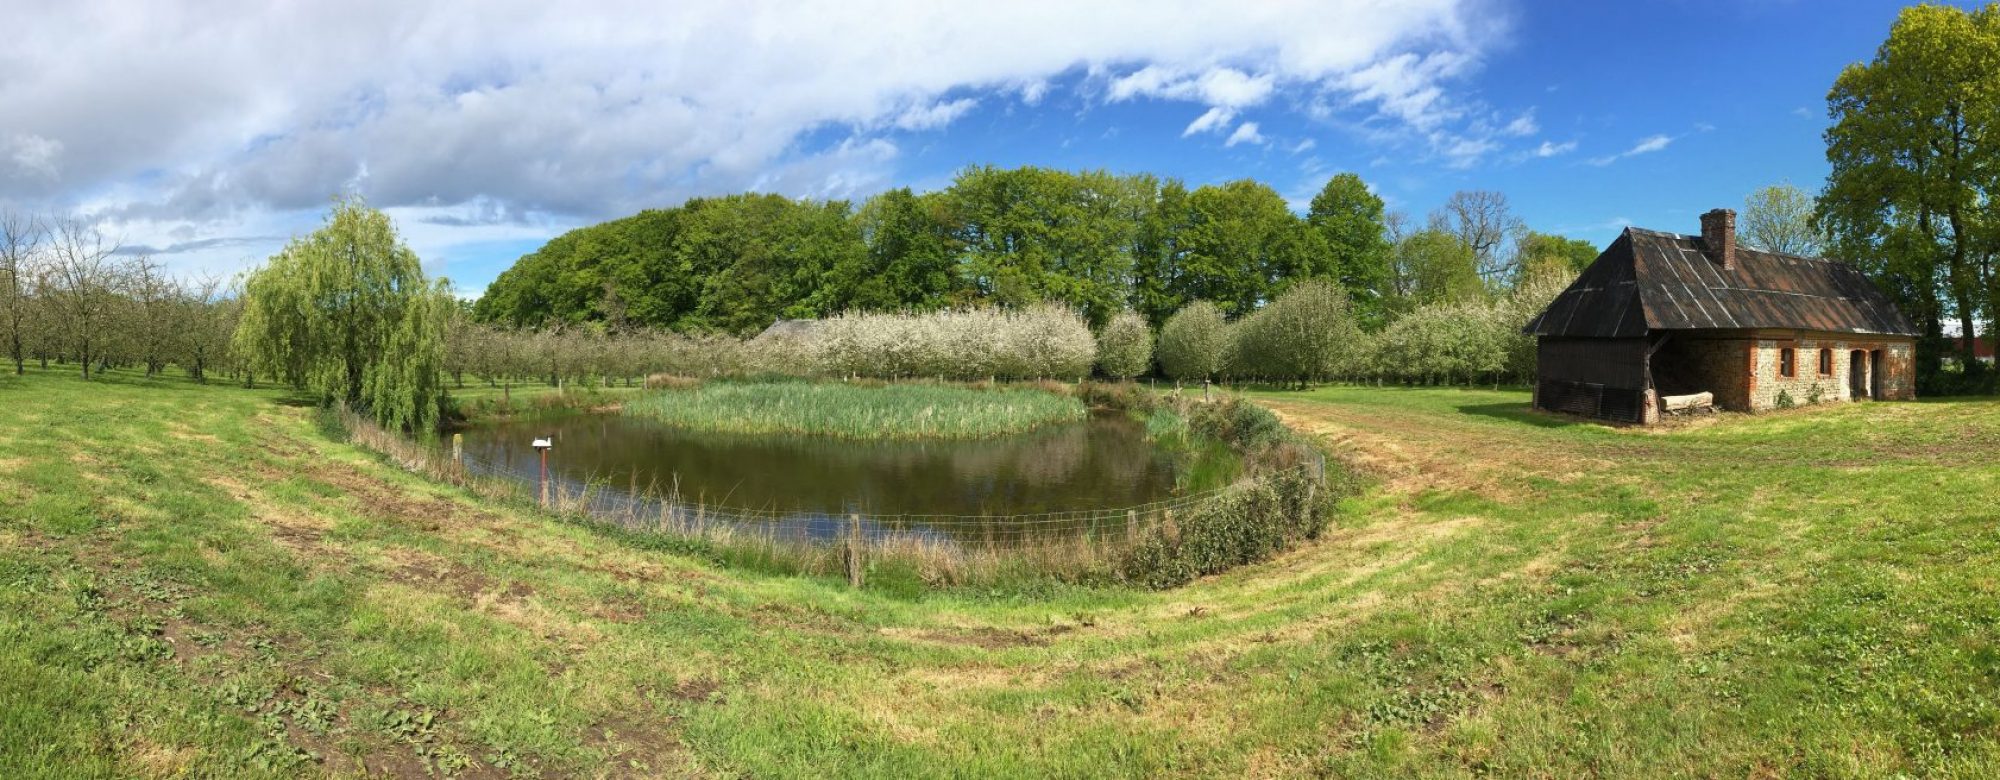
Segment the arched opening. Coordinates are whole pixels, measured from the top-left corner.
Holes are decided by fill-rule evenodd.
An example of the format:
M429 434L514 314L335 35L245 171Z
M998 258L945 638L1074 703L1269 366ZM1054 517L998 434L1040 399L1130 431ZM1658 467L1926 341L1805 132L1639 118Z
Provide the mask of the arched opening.
M1868 373L1869 379L1869 397L1878 399L1883 396L1884 388L1883 366L1884 358L1884 350L1877 349L1870 353L1869 369Z

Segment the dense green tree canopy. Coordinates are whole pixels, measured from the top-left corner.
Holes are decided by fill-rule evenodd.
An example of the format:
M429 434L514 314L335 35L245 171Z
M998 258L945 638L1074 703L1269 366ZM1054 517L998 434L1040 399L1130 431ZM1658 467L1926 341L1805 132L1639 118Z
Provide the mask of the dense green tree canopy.
M1386 315L1385 305L1391 290L1391 266L1392 246L1387 237L1384 222L1384 204L1356 174L1343 173L1332 177L1311 202L1306 221L1320 234L1331 257L1334 277L1347 292L1355 312L1364 323L1378 326Z
M1925 391L1938 377L1945 319L1954 319L1961 333L1974 333L2000 310L2000 281L1995 278L1995 253L2000 250L2000 222L1992 208L2000 199L2000 77L2000 5L1971 11L1940 5L1922 5L1904 9L1871 63L1851 65L1840 74L1827 99L1834 124L1826 133L1831 171L1819 204L1819 224L1829 235L1833 252L1869 272L1924 332L1918 350L1919 386ZM1963 358L1968 368L1976 368L1968 341Z
M1594 261L1599 254L1598 248L1590 242L1558 235L1526 231L1518 242L1516 251L1521 279L1559 277L1567 281L1577 276Z
M1398 243L1394 260L1399 289L1405 306L1476 299L1486 295L1486 286L1481 277L1474 250L1453 234L1435 229L1426 229L1411 234Z
M947 189L921 195L902 188L875 195L856 209L841 201L792 200L768 194L705 198L569 232L523 258L492 284L473 312L478 321L518 325L599 322L615 330L644 325L687 331L755 332L777 318L820 317L848 310L926 310L969 305L1025 306L1043 302L1069 304L1099 328L1118 312L1132 308L1155 325L1194 299L1215 300L1233 317L1255 310L1299 278L1330 277L1373 301L1387 281L1381 205L1352 174L1335 178L1309 225L1270 187L1248 180L1190 189L1177 181L1096 171L976 167L961 172Z

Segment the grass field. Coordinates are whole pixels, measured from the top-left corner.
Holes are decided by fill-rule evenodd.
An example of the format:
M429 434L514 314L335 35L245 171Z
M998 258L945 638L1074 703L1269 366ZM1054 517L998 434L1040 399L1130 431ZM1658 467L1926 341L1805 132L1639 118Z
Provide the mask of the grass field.
M463 773L472 776L1506 776L1992 776L2000 772L2000 402L1976 401L1859 405L1750 418L1731 416L1668 432L1614 430L1524 413L1524 393L1344 388L1258 395L1296 427L1321 435L1373 468L1381 482L1321 541L1275 560L1171 591L858 593L835 581L737 572L476 500L425 482L321 432L314 412L281 394L120 377L88 385L67 376L0 377L0 777Z
M624 412L686 429L741 434L790 434L862 439L967 439L1021 433L1053 423L1083 420L1088 411L1075 397L1029 388L976 389L936 384L858 384L790 381L761 383L712 382L691 388L654 391L624 404Z

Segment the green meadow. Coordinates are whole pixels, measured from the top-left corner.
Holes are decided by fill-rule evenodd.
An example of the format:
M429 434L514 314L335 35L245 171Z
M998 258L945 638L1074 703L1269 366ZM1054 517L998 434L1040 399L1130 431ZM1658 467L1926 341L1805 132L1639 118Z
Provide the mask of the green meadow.
M1321 538L1281 557L1163 592L1053 585L999 589L850 589L842 579L734 569L665 542L578 526L427 481L345 440L309 403L287 394L114 373L98 382L36 371L0 379L0 773L3 777L503 776L1178 777L1241 776L1995 776L2000 756L2000 404L1989 400L1847 405L1760 416L1726 415L1660 431L1613 429L1527 412L1524 392L1342 388L1252 394L1289 423L1366 467L1374 483Z

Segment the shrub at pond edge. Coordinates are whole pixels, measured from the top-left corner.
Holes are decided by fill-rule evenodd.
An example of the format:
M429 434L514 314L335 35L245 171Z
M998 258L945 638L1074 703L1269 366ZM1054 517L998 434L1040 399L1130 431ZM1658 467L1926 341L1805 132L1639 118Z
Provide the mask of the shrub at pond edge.
M1339 461L1328 465L1325 453L1308 440L1290 431L1268 410L1230 395L1214 402L1182 402L1187 426L1197 434L1224 440L1241 451L1251 476L1211 499L1189 509L1185 516L1145 529L1124 557L1120 572L1126 581L1157 589L1170 588L1244 564L1266 560L1303 541L1317 538L1329 523L1338 500L1358 493L1362 487L1355 472Z

